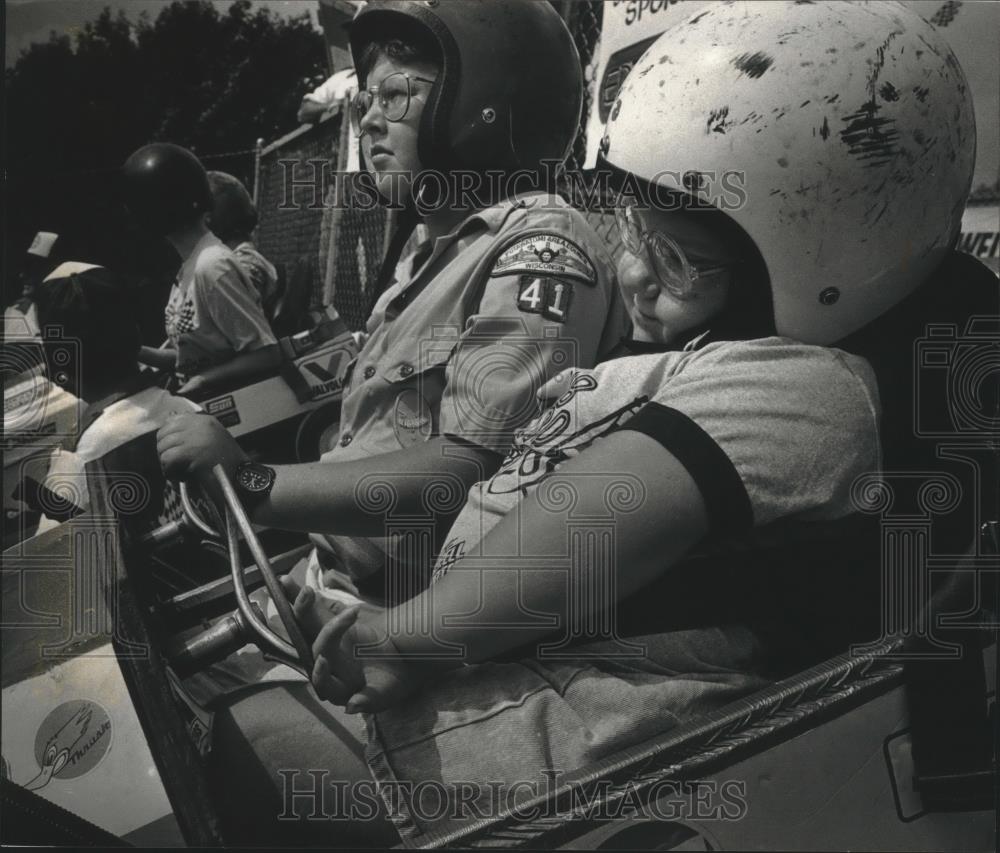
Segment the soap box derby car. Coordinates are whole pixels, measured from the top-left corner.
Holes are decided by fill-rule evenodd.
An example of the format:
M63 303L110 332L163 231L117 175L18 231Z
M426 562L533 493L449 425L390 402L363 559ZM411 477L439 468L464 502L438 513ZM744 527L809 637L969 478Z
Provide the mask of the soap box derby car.
M304 330L279 340L280 366L241 386L215 388L192 399L224 424L249 452L264 452L271 461L309 461L317 459L337 425L344 372L357 351L357 339L332 309L313 311ZM79 344L52 327L36 335L27 324L6 321L2 363L4 383L4 427L3 431L5 536L30 531L30 522L37 518L35 491L45 478L52 451L73 446L87 406L64 387L69 383L61 365L77 363L67 352Z
M716 593L729 589L730 608L763 608L813 629L874 601L881 629L862 636L848 626L821 638L807 655L791 648L785 674L768 687L589 767L509 812L452 824L415 840L419 846L632 849L995 850L997 842L996 686L998 613L997 410L1000 353L995 278L984 283L974 260L956 256L949 293L906 307L910 317L873 357L884 408L886 472L855 485L858 517L740 562L708 563L672 591L686 606L711 590L715 613L727 606ZM291 567L309 547L303 538L253 529L220 472L227 504L215 513L184 491L183 518L161 524L166 484L150 471L139 477L105 460L90 471L90 509L51 531L7 548L3 573L3 841L60 844L107 843L217 845L227 842L215 804L220 777L209 773L208 723L177 687L180 679L252 641L273 658L307 668L310 652L286 605L276 608L284 632L266 621L248 596ZM853 545L871 534L879 556L858 562ZM329 845L337 844L337 824L329 823Z

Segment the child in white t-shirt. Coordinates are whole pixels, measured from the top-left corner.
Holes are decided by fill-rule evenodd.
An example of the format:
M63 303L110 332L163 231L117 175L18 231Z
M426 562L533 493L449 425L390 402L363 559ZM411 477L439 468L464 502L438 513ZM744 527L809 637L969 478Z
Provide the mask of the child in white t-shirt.
M232 250L208 229L207 218L213 202L206 170L191 152L173 144L159 143L142 147L129 157L122 170L122 185L127 208L141 229L168 239L183 260L166 307L165 322L168 343L159 349L141 347L140 360L152 366L175 371L181 383L178 392L186 394L250 379L275 366L279 358L276 341L262 310L260 294Z
M277 296L278 277L276 268L258 250L251 239L258 220L257 210L247 189L237 178L225 172L209 171L207 174L213 198L213 206L208 221L209 228L232 251L252 282L260 297L265 313L273 309Z

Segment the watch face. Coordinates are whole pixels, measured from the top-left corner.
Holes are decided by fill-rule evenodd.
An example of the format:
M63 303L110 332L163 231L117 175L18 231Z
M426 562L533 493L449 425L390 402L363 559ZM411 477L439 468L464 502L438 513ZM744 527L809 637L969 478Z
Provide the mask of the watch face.
M266 491L271 484L272 480L270 470L258 468L248 466L240 469L238 479L240 485L249 491L254 492Z

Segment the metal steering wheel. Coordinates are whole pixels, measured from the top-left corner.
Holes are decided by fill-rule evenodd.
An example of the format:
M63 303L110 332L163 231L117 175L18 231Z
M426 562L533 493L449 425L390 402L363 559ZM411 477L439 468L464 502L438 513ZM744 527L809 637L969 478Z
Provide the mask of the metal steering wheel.
M222 491L225 514L225 531L222 535L206 522L194 506L187 484L181 483L180 494L183 511L188 523L210 539L224 540L229 557L231 576L238 609L238 621L247 639L257 645L260 650L304 674L307 678L311 677L314 661L311 647L302 632L277 577L227 474L221 465L216 465L211 474ZM259 609L250 600L245 586L239 551L239 535L245 540L270 595L283 626L291 642L278 635L266 624Z

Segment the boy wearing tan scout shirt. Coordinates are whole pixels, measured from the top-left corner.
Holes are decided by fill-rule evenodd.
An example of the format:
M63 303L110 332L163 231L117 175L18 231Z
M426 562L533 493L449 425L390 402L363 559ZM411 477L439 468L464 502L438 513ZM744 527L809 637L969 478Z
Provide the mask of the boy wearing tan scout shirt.
M221 461L232 475L256 523L321 533L308 570L316 582L391 601L407 598L425 585L436 548L433 532L444 532L463 503L469 486L496 470L517 430L537 413L535 393L552 375L571 365L590 366L618 340L624 328L611 262L604 244L579 213L557 197L539 189L538 173L564 158L578 125L582 91L579 60L565 25L549 5L522 0L500 4L461 1L433 6L412 2L369 3L354 20L350 38L362 85L353 109L364 160L381 196L421 213L429 239L401 264L368 321L369 339L352 368L346 385L338 443L319 463L273 468L250 462L232 438L211 417L177 418L160 432L161 462L172 476L203 475ZM455 192L455 167L476 179L477 205ZM402 534L390 530L396 519L416 518Z

